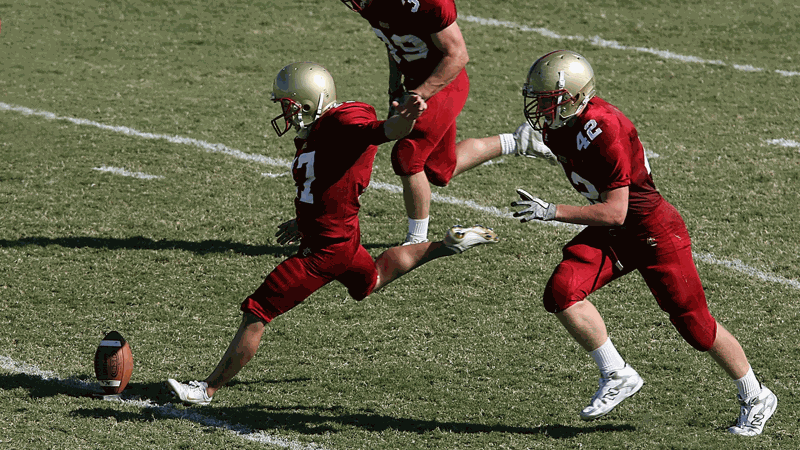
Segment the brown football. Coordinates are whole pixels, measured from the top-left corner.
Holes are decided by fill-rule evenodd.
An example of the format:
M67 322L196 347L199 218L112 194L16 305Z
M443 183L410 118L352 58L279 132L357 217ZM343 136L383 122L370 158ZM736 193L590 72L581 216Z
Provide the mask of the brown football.
M130 346L118 331L110 331L102 340L96 351L94 359L94 366L96 377L105 394L119 394L124 390L131 378L133 367L133 358Z

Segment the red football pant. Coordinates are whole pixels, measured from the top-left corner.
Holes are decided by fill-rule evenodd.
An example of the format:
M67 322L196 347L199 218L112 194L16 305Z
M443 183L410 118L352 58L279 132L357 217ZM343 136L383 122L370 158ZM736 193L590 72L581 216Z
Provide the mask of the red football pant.
M333 280L337 280L343 284L354 299L361 300L371 293L377 282L377 270L371 256L357 240L347 242L311 251L306 256L302 247L298 253L279 264L266 278L260 287L242 303L241 310L253 314L267 322L297 306L313 293Z
M411 134L395 143L391 157L394 173L400 176L408 176L425 171L429 182L437 186L446 186L452 178L456 165L456 119L465 105L469 91L469 79L465 69L445 88L426 101L428 108L417 121Z

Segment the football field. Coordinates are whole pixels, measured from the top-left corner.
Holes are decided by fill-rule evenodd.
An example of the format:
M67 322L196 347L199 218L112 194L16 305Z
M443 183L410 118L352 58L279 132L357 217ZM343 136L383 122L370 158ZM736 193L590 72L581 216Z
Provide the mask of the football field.
M177 404L164 385L166 378L203 379L213 369L240 323L239 305L296 246L278 246L274 236L279 224L293 217L294 184L288 171L294 150L290 134L279 139L268 122L281 111L269 100L274 77L286 63L310 60L326 66L337 82L338 99L371 103L382 119L388 110L386 49L364 20L335 0L264 1L132 0L121 2L20 0L0 3L0 449L331 449L800 449L800 5L795 1L579 0L458 0L459 22L469 53L470 96L458 122L460 140L513 131L524 119L521 91L529 66L542 54L565 47L585 55L595 70L599 96L618 106L637 126L659 190L683 214L693 241L693 251L712 314L739 339L759 379L779 396L778 410L760 437L744 438L725 433L739 414L735 386L711 359L683 342L637 273L632 274L591 295L619 352L646 380L643 389L600 421L582 422L578 415L597 387L597 366L542 306L542 291L566 244L580 227L558 223L520 223L509 214L517 187L553 203L584 204L557 166L514 156L501 157L456 177L447 188L434 188L429 237L439 239L452 224L482 224L495 229L502 242L430 263L358 303L336 282L269 324L257 356L206 408ZM392 172L389 143L379 147L370 188L362 195L361 224L363 245L375 256L402 240L407 228L399 178ZM92 358L102 337L115 329L129 341L135 361L131 382L118 401L99 400Z

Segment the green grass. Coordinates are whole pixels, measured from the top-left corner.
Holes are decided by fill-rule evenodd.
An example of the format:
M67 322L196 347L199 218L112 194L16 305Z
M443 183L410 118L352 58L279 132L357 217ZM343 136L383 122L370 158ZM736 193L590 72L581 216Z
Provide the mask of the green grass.
M541 306L541 291L574 229L516 222L463 206L434 203L431 230L438 235L454 223L482 223L498 230L502 243L427 265L363 302L354 302L341 285L330 285L269 326L258 355L208 408L173 406L163 384L165 378L201 379L213 368L239 324L238 305L293 248L278 247L273 237L277 224L293 216L290 178L263 177L286 170L183 144L115 132L95 124L194 139L280 160L292 158L291 138L278 139L267 122L278 113L269 100L273 77L283 65L299 60L319 61L334 74L340 99L366 101L385 114L386 52L367 24L336 1L177 1L81 2L32 0L0 4L0 103L55 114L60 120L0 108L0 448L276 448L317 444L329 449L595 449L751 449L798 448L800 328L797 282L800 277L800 155L797 148L768 145L765 139L799 140L797 78L774 71L800 72L797 44L800 7L789 1L766 2L615 1L458 1L460 14L546 28L563 36L601 37L629 47L625 50L594 45L586 39L553 39L532 31L459 21L470 51L471 96L459 121L460 139L511 131L523 120L520 89L530 63L554 48L571 48L586 55L595 67L600 95L623 109L640 129L660 191L684 214L697 252L795 283L773 282L717 264L697 261L712 312L740 340L757 374L780 397L779 409L761 437L743 440L723 432L738 415L734 386L711 360L682 341L636 274L614 283L593 295L620 352L647 380L643 390L605 419L585 424L576 416L597 386L595 365ZM517 186L551 201L582 205L558 168L510 157L459 176L439 194L503 209L512 201ZM94 378L92 357L102 335L115 328L131 342L136 365L126 396L143 402L105 402L81 395ZM376 256L403 237L406 225L400 195L373 188L363 195L362 227L365 246ZM378 155L373 180L400 185L392 172L387 144ZM661 58L633 47L657 49L725 64L703 64ZM103 165L164 177L146 181L93 170ZM272 445L232 433L226 426L271 436ZM733 65L752 65L762 72L737 71Z

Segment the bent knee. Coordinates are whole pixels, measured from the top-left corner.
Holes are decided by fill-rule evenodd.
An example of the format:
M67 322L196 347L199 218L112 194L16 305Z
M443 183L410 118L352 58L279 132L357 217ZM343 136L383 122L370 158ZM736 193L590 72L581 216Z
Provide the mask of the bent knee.
M554 272L547 284L543 296L543 305L546 311L554 314L565 310L584 299L588 293L576 288L573 281L572 274L572 269L567 265L560 265Z
M670 320L681 335L692 347L702 352L708 351L712 346L716 338L717 326L716 320L713 318L707 308L700 308L676 314L670 316Z

